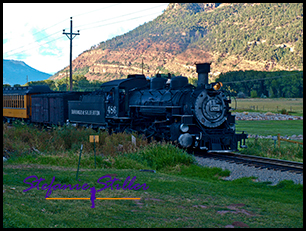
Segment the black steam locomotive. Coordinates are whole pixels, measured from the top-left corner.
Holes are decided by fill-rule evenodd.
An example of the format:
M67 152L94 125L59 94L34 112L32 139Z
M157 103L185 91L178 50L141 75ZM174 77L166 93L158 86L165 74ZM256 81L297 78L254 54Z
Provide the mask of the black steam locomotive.
M223 84L219 82L208 84L208 74L210 70L210 63L196 64L198 76L197 88L188 83L188 78L180 76L174 77L169 76L168 81L159 75L148 82L144 75L129 75L127 79L115 80L103 84L100 90L92 92L53 92L46 86L38 86L3 88L3 120L8 121L17 118L26 120L33 123L52 124L58 124L62 125L67 122L74 125L87 126L97 129L107 129L114 132L135 131L142 133L148 138L162 139L175 142L185 148L198 148L202 150L224 152L237 151L239 142L241 147L245 147L245 140L248 136L243 132L239 134L235 133L235 116L231 115L229 104L231 102L220 89Z
M166 79L158 75L150 80L150 84L146 79L144 75L129 75L127 79L115 80L103 84L100 90L81 96L80 100L74 101L68 101L68 117L70 123L104 129L107 128L116 132L120 132L126 130L139 132L143 134L148 138L153 137L157 139L164 139L168 141L176 141L181 146L185 148L198 148L202 150L225 152L238 150L238 142L240 142L240 147L245 148L245 140L248 136L243 132L240 134L235 133L235 116L231 114L229 105L231 101L224 94L220 89L223 85L220 82L208 84L208 74L210 71L210 63L196 64L198 76L198 83L196 87L188 83L187 77L178 76Z

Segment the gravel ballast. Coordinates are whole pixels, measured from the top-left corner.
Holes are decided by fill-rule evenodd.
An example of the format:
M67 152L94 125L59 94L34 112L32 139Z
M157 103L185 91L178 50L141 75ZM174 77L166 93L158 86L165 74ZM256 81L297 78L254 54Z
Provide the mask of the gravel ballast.
M292 180L296 184L303 184L303 174L299 174L293 173L286 171L279 171L264 169L256 168L252 166L242 165L243 164L230 163L226 161L216 160L215 159L199 157L195 156L197 163L202 166L213 167L217 167L231 171L230 176L225 178L225 180L233 180L244 177L249 177L253 176L258 178L254 181L261 182L271 182L271 185L275 185L283 180Z
M283 114L277 114L269 112L265 113L251 112L243 112L241 113L237 112L231 113L236 116L235 119L238 120L303 120L303 116L295 116Z

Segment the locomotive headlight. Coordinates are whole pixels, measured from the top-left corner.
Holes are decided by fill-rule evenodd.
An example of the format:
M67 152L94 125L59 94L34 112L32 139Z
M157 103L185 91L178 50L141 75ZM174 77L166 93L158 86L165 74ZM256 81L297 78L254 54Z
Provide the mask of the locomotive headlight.
M213 86L214 90L218 90L223 86L222 82L218 82Z
M180 126L180 130L185 133L188 132L189 128L189 126L184 124L181 124Z

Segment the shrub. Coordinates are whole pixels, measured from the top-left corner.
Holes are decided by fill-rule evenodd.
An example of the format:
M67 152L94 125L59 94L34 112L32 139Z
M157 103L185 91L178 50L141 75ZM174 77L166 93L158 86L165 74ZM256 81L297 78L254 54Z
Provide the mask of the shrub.
M246 96L243 92L239 92L237 95L237 98L246 98Z
M256 98L257 96L257 91L256 90L252 90L251 93L251 98Z
M135 160L140 163L153 169L158 170L160 169L168 166L173 167L179 164L189 165L194 162L194 160L192 156L187 154L184 150L178 148L170 144L153 144L149 146L148 146L144 149L139 150L138 152L129 154L128 157Z

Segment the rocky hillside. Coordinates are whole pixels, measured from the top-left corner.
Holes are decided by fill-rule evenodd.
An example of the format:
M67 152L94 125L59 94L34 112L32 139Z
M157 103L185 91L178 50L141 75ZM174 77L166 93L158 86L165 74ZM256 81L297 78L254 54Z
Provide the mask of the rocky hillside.
M92 47L77 57L73 62L74 74L83 74L90 80L107 80L125 77L128 74L143 73L148 76L153 76L157 73L171 73L175 75L183 75L189 77L196 77L194 62L212 62L212 77L216 76L222 72L245 70L269 71L278 70L303 70L303 3L297 3L196 3L170 3L164 13L151 22L146 23L127 33ZM68 67L53 75L52 79L63 78Z

